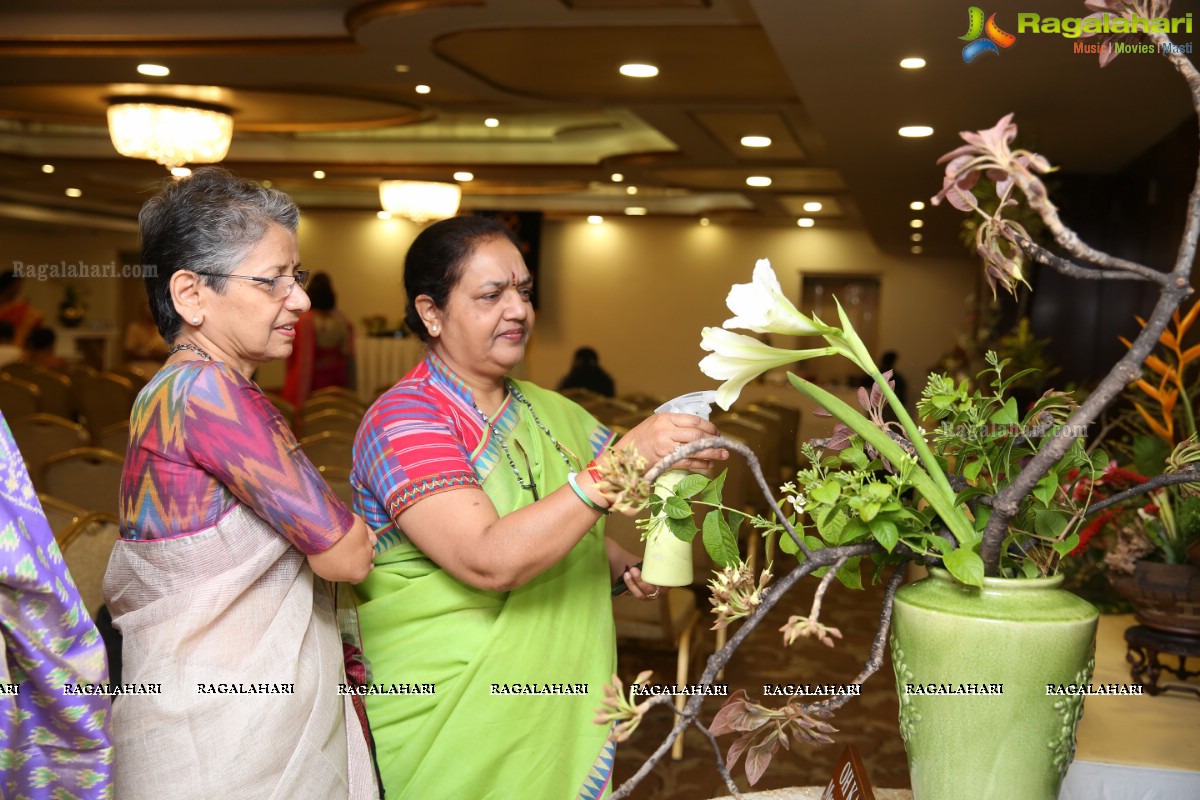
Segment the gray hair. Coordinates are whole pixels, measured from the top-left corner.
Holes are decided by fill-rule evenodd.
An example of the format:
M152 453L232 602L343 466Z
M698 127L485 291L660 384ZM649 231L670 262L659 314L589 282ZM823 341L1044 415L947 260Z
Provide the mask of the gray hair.
M224 275L231 273L265 234L272 222L294 233L298 227L299 209L287 194L238 177L222 167L203 167L184 179L170 180L159 193L146 202L139 213L142 265L157 267L146 272L145 283L152 313L160 333L171 344L184 324L174 307L170 287L171 277L181 269ZM222 277L202 277L205 283L219 293L223 293L228 280Z

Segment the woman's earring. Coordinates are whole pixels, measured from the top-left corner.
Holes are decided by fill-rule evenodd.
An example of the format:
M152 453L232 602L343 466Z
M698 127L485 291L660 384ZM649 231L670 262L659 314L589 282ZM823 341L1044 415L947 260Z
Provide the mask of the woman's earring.
M191 323L194 325L198 325L200 324L200 320L199 316L195 316L191 319Z
M438 325L434 324L431 328L431 333L436 333L440 330L439 329Z

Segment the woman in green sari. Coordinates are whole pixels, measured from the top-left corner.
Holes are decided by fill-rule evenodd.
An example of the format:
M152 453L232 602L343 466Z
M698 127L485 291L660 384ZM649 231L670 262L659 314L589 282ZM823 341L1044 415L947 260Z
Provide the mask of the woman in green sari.
M653 599L660 589L642 580L633 555L603 535L607 501L598 490L589 463L612 444L613 434L578 405L556 393L506 376L521 361L535 319L531 299L532 278L510 233L501 224L479 217L457 217L432 225L415 239L405 260L406 322L428 345L428 357L372 406L358 431L352 476L356 510L380 533L372 576L356 587L364 652L372 673L363 691L387 799L594 798L607 794L613 756L608 730L591 722L616 663L610 586L621 579L635 597ZM708 421L686 414L659 414L634 428L615 446L635 445L652 465L681 445L717 433ZM681 465L704 470L727 452L706 450Z

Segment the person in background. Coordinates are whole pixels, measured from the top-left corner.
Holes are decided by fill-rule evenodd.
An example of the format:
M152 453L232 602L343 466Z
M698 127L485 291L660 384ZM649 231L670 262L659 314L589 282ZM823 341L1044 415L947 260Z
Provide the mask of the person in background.
M351 481L355 488L355 507L380 534L374 571L356 590L363 649L376 684L434 684L435 694L365 697L387 800L458 798L599 798L611 777L613 745L593 719L616 663L611 587L622 582L636 598L657 598L660 589L642 580L637 557L604 535L603 519L609 502L598 490L596 464L615 436L574 401L508 374L521 363L533 328L532 278L509 229L491 219L466 215L437 222L418 234L405 257L406 324L428 345L428 357L370 407L356 436ZM658 414L634 427L615 447L632 446L652 464L689 442L717 433L709 421L687 414ZM493 690L511 684L584 686L583 691L533 699ZM706 450L677 465L702 470L728 453Z
M336 298L329 275L319 271L313 275L307 290L312 305L310 310L302 315L296 326L296 338L292 353L287 360L287 373L283 396L298 409L312 392L327 387L356 388L354 327L345 315L336 308Z
M56 353L57 336L53 328L39 327L33 330L27 338L23 360L34 365L50 370L61 371L67 366L67 360Z
M63 687L105 684L108 679L104 645L63 560L6 420L0 411L0 796L7 798L76 798L80 800L107 800L111 795L112 748L110 730L110 698L101 694L68 694Z
M104 581L104 597L122 642L122 678L126 683L160 685L161 694L124 696L114 704L115 796L121 800L272 798L295 800L367 800L378 796L364 725L338 686L345 683L343 647L327 581L361 581L370 571L374 536L325 483L274 406L249 377L257 366L291 354L295 323L308 306L296 235L300 212L286 194L236 177L224 169L207 167L166 185L139 213L143 262L158 267L145 281L155 320L169 347L166 363L141 391L135 402L120 494L120 533ZM244 686L267 687L262 691L228 690Z
M558 388L559 392L571 388L584 388L604 396L615 397L615 384L610 375L600 366L598 353L592 347L581 347L575 351L570 371L560 382Z
M0 274L0 322L6 322L13 326L13 343L22 348L30 332L43 323L44 317L43 313L21 298L22 279L15 270L9 270Z

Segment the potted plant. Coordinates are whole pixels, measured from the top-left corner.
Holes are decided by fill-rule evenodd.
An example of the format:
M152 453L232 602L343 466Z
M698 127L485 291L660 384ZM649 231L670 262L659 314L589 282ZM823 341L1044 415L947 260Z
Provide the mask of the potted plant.
M916 798L1053 798L1074 752L1074 730L1084 698L1066 688L1089 682L1096 609L1058 589L1057 569L1096 506L1086 488L1101 479L1111 460L1102 452L1086 453L1080 439L1102 410L1134 379L1183 300L1188 296L1200 227L1200 182L1191 193L1185 234L1170 269L1159 270L1091 248L1061 220L1040 177L1052 169L1044 157L1012 146L1017 130L1009 114L988 130L962 133L965 145L946 155L943 188L937 197L978 219L975 242L993 289L1023 283L1029 262L1078 279L1140 281L1155 285L1159 295L1143 329L1109 373L1079 405L1065 394L1048 390L1028 408L1021 408L1008 392L1016 378L995 355L975 386L933 375L918 406L934 425L928 432L908 415L843 314L836 325L803 315L785 298L768 264L760 261L751 284L735 286L728 299L735 318L703 332L704 372L724 382L717 401L727 408L742 387L766 370L824 355L847 358L875 382L855 408L792 374L789 381L839 421L829 454L811 445L808 463L783 490L780 502L745 445L721 437L691 443L653 467L645 482L700 450L720 445L749 458L759 486L774 503L774 516L750 521L796 563L756 576L727 551L739 519L706 516L703 542L724 570L711 582L717 624L742 621L725 646L710 658L700 680L709 684L772 607L808 574L821 577L811 607L783 627L785 646L804 636L832 645L840 633L820 620L823 597L835 578L854 586L865 558L888 587L871 655L852 683L861 684L880 667L890 638ZM613 797L626 797L689 726L709 736L737 734L725 760L718 751L717 767L733 795L738 795L729 767L741 759L753 783L781 746L828 741L834 730L827 720L852 694L824 698L792 697L782 705L765 705L739 691L706 726L699 717L703 696L689 698L667 738ZM617 687L600 718L625 736L650 709L671 699L661 695L639 703L623 701ZM703 478L679 484L687 489L651 502L683 520L688 502L720 506ZM624 454L603 466L612 496L649 498L648 485L632 479ZM823 346L797 350L775 348L729 329L821 338ZM1195 109L1200 112L1200 74L1178 48L1158 48L1188 83ZM1035 243L1012 212L1025 208L1041 219L1054 250ZM1141 0L1103 0L1103 11L1115 17L1152 16ZM942 565L932 578L900 588L909 559ZM1190 462L1163 482L1200 480L1200 465ZM983 209L972 190L994 183L995 205ZM971 725L1007 700L1016 704L979 728ZM1165 33L1143 34L1157 45L1170 44ZM695 526L684 524L676 536L696 535ZM1012 659L995 673L1000 652ZM885 403L896 417L893 423L881 412Z

